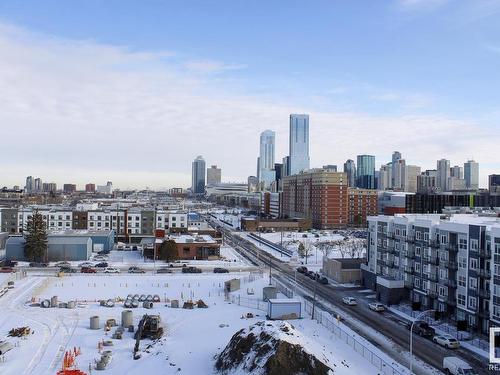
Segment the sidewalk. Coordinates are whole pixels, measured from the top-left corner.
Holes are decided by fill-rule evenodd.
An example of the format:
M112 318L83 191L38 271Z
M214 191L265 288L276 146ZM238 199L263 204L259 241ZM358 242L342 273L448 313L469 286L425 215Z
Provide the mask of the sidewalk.
M462 347L483 357L489 359L489 342L486 340L472 337L468 332L458 332L455 327L447 323L439 323L430 317L427 316L422 319L432 326L438 334L447 334L451 335L459 340ZM387 308L388 310L397 315L409 321L415 321L415 318L421 311L413 311L407 306L394 305ZM497 356L499 355L499 351L497 348Z

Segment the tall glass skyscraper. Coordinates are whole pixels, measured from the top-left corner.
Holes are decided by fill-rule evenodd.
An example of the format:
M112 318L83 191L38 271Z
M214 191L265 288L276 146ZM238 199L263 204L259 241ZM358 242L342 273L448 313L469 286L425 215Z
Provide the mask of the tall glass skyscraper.
M195 160L193 161L192 166L192 184L191 188L193 194L203 194L205 191L205 183L206 165L204 160L202 156L197 156Z
M468 160L464 165L464 177L466 184L467 189L476 190L479 188L479 164L473 160Z
M369 155L357 155L357 187L361 188L372 189L376 189L375 180L375 156Z
M344 172L347 174L348 184L351 187L356 187L356 168L355 163L353 160L349 159L344 163Z
M276 179L274 167L275 167L275 132L270 130L266 130L261 133L260 138L260 151L258 161L258 171L257 171L259 183L263 189L267 189L270 185Z
M310 165L309 150L309 116L306 114L290 114L289 143L289 156L288 175L293 175L305 170L309 169Z

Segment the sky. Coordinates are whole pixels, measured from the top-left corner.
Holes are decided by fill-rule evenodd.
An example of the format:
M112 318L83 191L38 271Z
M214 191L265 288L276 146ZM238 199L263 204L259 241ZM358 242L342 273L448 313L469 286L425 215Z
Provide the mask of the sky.
M439 158L450 158L452 167L472 158L480 163L480 186L487 187L487 175L500 171L500 0L455 1L451 0L324 1L264 0L173 1L159 0L46 0L0 1L0 120L1 148L0 186L24 185L26 175L32 175L48 182L84 184L90 182L102 184L109 180L120 189L186 187L191 184L191 162L201 154L208 164L220 166L224 182L244 182L250 174L255 176L260 132L269 129L276 131L276 163L287 154L289 113L309 113L311 167L343 163L359 154L375 154L377 166L390 161L392 151L399 150L408 164L434 169Z

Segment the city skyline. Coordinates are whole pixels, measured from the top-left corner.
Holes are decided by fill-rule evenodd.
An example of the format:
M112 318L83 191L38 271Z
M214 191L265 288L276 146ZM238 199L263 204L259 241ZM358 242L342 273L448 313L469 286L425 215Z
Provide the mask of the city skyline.
M376 170L391 159L388 150L400 150L409 164L421 166L423 170L433 168L437 159L446 158L454 165L473 159L481 165L479 187L487 187L487 176L500 170L496 147L500 140L498 128L498 75L494 74L499 57L495 42L488 37L499 27L493 22L500 6L484 7L440 1L429 7L421 1L388 1L373 10L369 5L316 3L303 6L296 4L285 11L270 4L263 17L260 7L222 2L209 9L191 4L188 18L178 6L148 3L137 20L136 3L121 2L122 13L116 15L114 2L105 4L74 2L70 7L63 3L49 1L42 5L29 0L22 6L7 0L0 5L0 53L7 57L0 62L0 88L3 103L0 118L5 139L22 139L23 153L18 142L6 142L3 155L17 155L0 173L1 186L21 185L27 175L38 175L61 185L69 180L81 186L90 181L113 181L118 188L165 188L190 185L190 163L197 154L224 169L224 181L243 181L255 171L255 148L260 132L268 128L276 132L276 156L288 155L288 118L291 113L309 113L311 122L310 141L311 167L332 164L340 165L362 153L376 156ZM286 18L312 13L325 15L302 34L285 23ZM223 8L242 28L221 22ZM140 144L148 144L148 153L138 153L131 151ZM127 28L116 22L113 31L107 26L111 17L117 17ZM459 34L460 45L450 42L449 30ZM340 21L347 14L354 14L347 29ZM240 40L247 41L248 53L237 47ZM152 25L154 29L135 26L133 34L127 29L129 25ZM57 17L59 7L65 9L65 21ZM261 19L258 33L251 20ZM168 16L171 21L167 26L158 15ZM169 155L164 155L162 142L168 143ZM467 66L476 66L475 70L462 75ZM211 36L201 34L210 25ZM267 56L264 63L252 56ZM270 39L269 46L262 46L260 41ZM466 37L474 29L475 38Z

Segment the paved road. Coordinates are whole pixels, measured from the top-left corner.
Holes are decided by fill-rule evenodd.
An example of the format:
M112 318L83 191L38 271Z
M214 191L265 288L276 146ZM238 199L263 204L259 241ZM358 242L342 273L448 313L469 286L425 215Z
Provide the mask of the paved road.
M402 351L408 351L409 345L409 333L400 317L390 312L376 313L369 310L367 301L363 301L357 306L351 307L342 303L342 298L348 295L352 296L355 289L338 287L330 285L322 285L295 271L288 265L271 256L250 242L240 237L236 237L234 233L228 230L224 230L226 239L246 252L250 259L269 267L270 262L273 272L277 272L292 282L297 276L297 282L312 294L315 288L318 296L335 307L336 312L340 311L342 315L348 315L368 326L378 331L398 345ZM481 375L487 375L500 372L488 371L488 361L482 357L462 348L457 350L449 350L439 346L424 338L413 335L413 351L416 357L436 368L441 370L444 357L457 355L465 360ZM361 332L357 327L350 325L352 329L379 347L379 345ZM394 358L399 362L407 365L401 358ZM360 296L354 295L358 300Z

